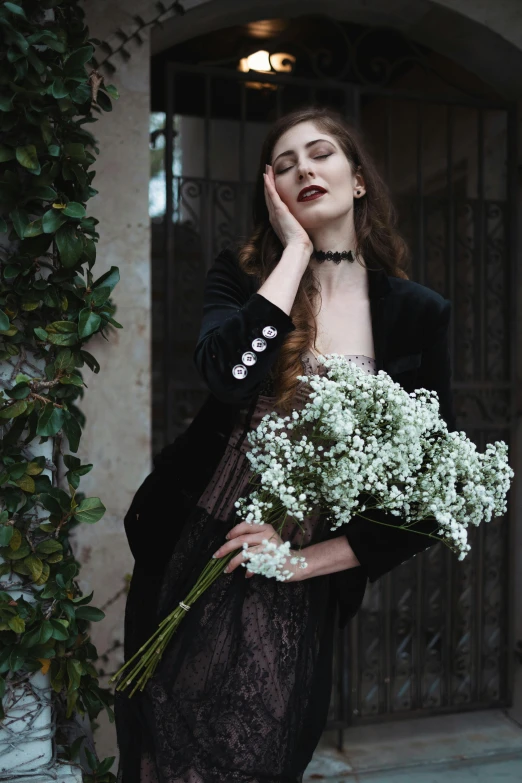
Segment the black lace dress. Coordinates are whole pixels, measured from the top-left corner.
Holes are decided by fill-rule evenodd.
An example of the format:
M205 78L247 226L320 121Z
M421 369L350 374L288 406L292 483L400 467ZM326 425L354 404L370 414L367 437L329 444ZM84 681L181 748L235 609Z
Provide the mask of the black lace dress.
M326 724L330 698L336 602L329 574L295 582L282 582L257 575L245 580L245 567L239 567L229 574L223 574L188 611L146 687L128 699L124 691L117 694L117 723L120 758L117 783L300 783ZM274 406L274 398L264 389L249 420L244 415L234 428L223 457L192 514L187 519L161 581L155 621L163 619L184 598L214 551L224 542L227 531L238 523L233 502L247 491L251 474L246 452L249 446L246 436ZM300 525L287 524L281 538L300 548L336 535L316 514ZM375 362L366 356L346 357L375 374ZM303 358L306 371L318 372L315 357L308 352ZM302 404L306 396L302 392L296 405Z

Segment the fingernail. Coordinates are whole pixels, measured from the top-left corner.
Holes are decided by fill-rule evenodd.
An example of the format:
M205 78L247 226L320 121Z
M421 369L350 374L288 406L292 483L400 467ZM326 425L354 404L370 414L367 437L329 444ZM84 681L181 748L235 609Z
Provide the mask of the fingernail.
M224 568L224 572L227 573L228 573L228 566L227 566Z

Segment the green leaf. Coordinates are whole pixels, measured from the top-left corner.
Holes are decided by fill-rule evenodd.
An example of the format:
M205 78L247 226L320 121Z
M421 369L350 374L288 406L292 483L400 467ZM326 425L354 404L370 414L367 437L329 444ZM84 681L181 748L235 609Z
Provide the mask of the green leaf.
M74 385L80 387L84 385L83 381L81 377L75 374L72 374L67 376L62 376L60 379L60 383L66 385Z
M20 273L22 271L20 267L12 264L8 264L3 270L5 282L10 282L16 278Z
M9 330L10 326L10 321L8 316L1 310L0 311L0 331L5 331Z
M9 34L12 40L12 41L16 43L23 54L27 54L28 48L29 50L29 45L25 37L17 30L10 26ZM21 72L23 73L23 68Z
M39 554L50 554L54 552L60 551L61 552L63 548L61 543L55 539L49 539L39 543L36 548L36 552Z
M4 557L5 557L11 560L22 560L29 555L31 551L27 543L22 543L18 549L14 550L9 549L4 551ZM13 543L12 541L11 546L12 548Z
M107 321L113 326L116 328L123 328L123 326L121 324L111 317L107 317Z
M44 233L55 233L61 226L67 222L66 218L62 215L62 210L51 208L42 216L42 225Z
M48 117L44 115L40 121L40 128L43 141L48 145L50 145L53 139L54 135L54 131L51 125L50 121ZM32 63L36 70L37 68L35 62L33 61Z
M69 94L69 90L62 79L56 78L52 84L50 91L53 97L57 99L66 98Z
M83 144L79 143L68 143L64 145L64 153L66 157L72 160L81 161L85 161L86 157L85 148Z
M48 334L46 330L40 327L35 327L33 331L38 338L44 341L46 341L48 337Z
M42 560L35 555L33 553L24 559L25 565L29 568L33 581L39 580L43 570L43 564Z
M84 238L82 232L74 226L70 224L65 224L56 233L56 241L58 248L62 265L67 268L72 267L78 262L83 253L84 247Z
M25 623L23 619L18 616L13 616L7 621L9 626L15 633L19 634L25 632Z
M41 75L46 71L46 67L42 61L34 51L30 47L27 52L27 59L33 67L36 72Z
M44 645L53 635L53 628L49 620L44 619L41 625L40 636L40 644Z
M5 419L12 419L17 417L24 413L27 409L28 403L24 400L19 400L14 403L0 410L0 418Z
M90 101L91 95L91 91L90 86L87 82L83 84L79 84L70 94L71 99L76 103L81 105L87 101Z
M11 399L16 399L20 400L24 399L28 396L30 392L30 388L26 382L18 383L11 389L5 391Z
M54 144L50 144L49 146L48 144L48 150L49 154L53 157L59 157L60 155L60 149L59 145Z
M92 288L95 289L103 287L108 287L112 291L120 279L119 268L112 266L110 270L102 275L98 280L93 283Z
M8 96L0 96L0 111L9 112L13 109L13 101L15 94L14 92Z
M20 16L26 19L26 16L24 11L23 8L16 4L9 2L4 2L3 4L5 8L12 12L12 13Z
M66 334L56 333L54 334L49 334L48 339L49 342L55 345L62 346L72 346L76 344L78 340L77 334Z
M29 223L29 217L26 211L21 209L14 209L9 215L13 223L15 230L20 238L20 239L24 239L24 233L26 228Z
M99 327L101 322L101 318L99 314L95 313L88 308L85 308L80 311L78 327L78 331L80 338L84 339L85 338L96 332Z
M25 492L30 494L34 494L35 490L35 483L33 478L28 475L24 475L23 477L15 482L17 486Z
M85 64L91 60L94 52L94 47L87 45L71 53L66 59L64 63L64 69L68 72L73 69L82 68Z
M37 236L43 233L42 218L35 219L37 220L29 222L24 232L24 238L27 238Z
M76 202L69 202L63 210L63 214L69 217L78 218L82 218L86 215L86 211L84 207L80 203Z
M11 653L9 659L9 668L12 672L16 672L24 666L25 662L25 657L20 650L15 649ZM25 628L25 622L24 625Z
M106 509L99 498L84 498L80 503L76 509L74 515L78 521L93 524L103 517Z
M77 329L76 324L71 321L64 320L60 321L55 321L50 323L47 327L47 331L51 333L54 331L60 333L67 334L71 334L76 333Z
M96 307L100 306L106 302L110 296L111 288L107 286L102 286L102 287L94 289L92 293L89 296L89 303Z
M36 434L42 436L55 436L62 426L64 419L64 410L61 408L56 408L54 405L48 404L40 413L36 430Z
M62 511L60 504L58 500L47 493L42 493L39 499L42 506L52 514L61 515Z
M0 528L0 546L8 546L10 542L13 535L13 525L2 525Z
M80 354L89 368L96 374L100 372L100 366L96 359L91 354L84 350L80 350Z
M7 146L3 144L0 144L0 162L6 162L15 158L15 152L12 148Z
M98 91L96 102L100 108L104 111L108 112L112 111L112 103L108 95L101 90Z
M10 476L10 479L13 480L21 478L25 474L26 470L27 463L24 461L21 462L13 463L6 466Z
M81 463L80 459L71 455L66 454L63 458L64 463L67 468L74 470L80 467Z
M74 452L78 451L79 444L82 432L80 425L72 415L68 411L63 424L63 429L69 443L70 450Z
M36 147L32 144L23 146L16 147L16 159L20 164L34 174L41 174L41 169L40 164L37 156Z
M119 99L119 94L117 89L115 85L109 84L111 85L105 85L105 89L109 95L115 99Z
M50 622L53 628L53 638L59 640L67 640L70 636L70 632L66 624L66 621L52 618L51 617Z
M67 666L67 672L69 679L69 689L75 690L79 687L81 678L82 670L82 665L80 661L72 658L68 658L66 666Z
M57 192L52 187L41 185L43 186L37 186L32 188L27 194L28 198L36 198L41 199L45 201L53 201L57 199Z
M79 606L75 612L76 618L95 622L103 620L106 614L101 610L97 608L89 606Z
M58 354L55 361L55 368L58 370L62 370L66 372L69 372L73 370L75 366L73 354L68 348L63 348Z

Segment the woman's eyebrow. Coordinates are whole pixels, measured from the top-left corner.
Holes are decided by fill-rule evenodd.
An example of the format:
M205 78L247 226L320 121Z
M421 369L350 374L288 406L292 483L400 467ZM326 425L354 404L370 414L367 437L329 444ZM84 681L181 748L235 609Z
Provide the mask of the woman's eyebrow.
M331 144L334 146L332 142L327 139L316 139L305 144L305 149L306 149L317 143L322 141ZM280 154L273 160L272 167L277 160L281 157L289 155L295 154L295 150L288 150Z

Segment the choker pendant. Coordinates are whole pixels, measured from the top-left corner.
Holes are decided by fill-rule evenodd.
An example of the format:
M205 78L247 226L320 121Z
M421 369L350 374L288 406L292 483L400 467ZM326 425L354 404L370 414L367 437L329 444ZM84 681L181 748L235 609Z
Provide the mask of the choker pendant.
M326 260L330 260L338 265L342 260L346 260L352 263L355 261L353 250L345 251L328 251L314 250L311 257L315 259L318 263L322 263Z

